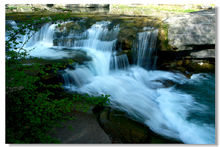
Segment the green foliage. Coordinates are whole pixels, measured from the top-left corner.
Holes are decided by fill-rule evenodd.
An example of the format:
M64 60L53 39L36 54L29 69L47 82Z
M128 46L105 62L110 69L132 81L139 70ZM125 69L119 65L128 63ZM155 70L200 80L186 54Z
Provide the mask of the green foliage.
M30 20L26 22L19 22L16 27L9 24L6 25L6 30L7 38L5 42L6 48L6 49L7 64L17 64L21 59L25 59L27 57L28 53L23 47L40 27L40 25L38 25L49 21L48 18L41 18L43 19L34 20ZM23 35L27 35L27 39L24 42L19 40Z
M47 134L48 130L55 125L61 120L69 119L72 120L73 118L65 114L75 111L81 111L85 112L88 111L90 105L107 105L109 101L108 96L104 96L93 97L86 94L84 95L77 94L69 95L65 97L55 94L57 91L62 93L62 89L60 84L51 84L45 83L45 76L49 75L50 71L54 71L58 70L56 66L51 67L47 67L38 65L34 65L31 67L26 67L21 65L17 65L14 67L7 67L6 74L6 117L7 115L6 124L7 129L6 143L58 143L57 141L51 138ZM39 71L38 76L33 76L27 73L28 70Z
M18 8L14 7L6 7L6 9L8 9L12 11Z
M156 12L154 11L163 12L181 13L186 13L190 12L199 11L199 9L195 6L191 6L191 8L186 8L181 6L175 5L155 5L151 4L145 5L140 5L132 6L121 4L112 4L111 7L113 12L110 13L122 13L128 14L128 13L137 15L150 14ZM190 6L189 4L188 6Z
M86 112L89 108L90 105L107 105L109 102L108 95L103 95L95 97L87 95L73 94L66 94L61 86L62 84L57 80L57 72L62 67L61 63L51 64L43 64L43 65L34 63L30 65L24 65L22 64L28 54L23 48L26 42L22 43L17 40L21 34L27 34L31 37L31 31L34 32L42 25L40 24L50 21L54 21L58 19L45 18L34 21L22 23L16 29L8 25L9 30L8 34L9 36L7 41L6 39L6 143L59 143L59 141L50 137L48 133L50 129L58 124L62 120L72 120L76 119L67 114L76 111L82 111ZM70 63L75 62L72 60L67 61Z

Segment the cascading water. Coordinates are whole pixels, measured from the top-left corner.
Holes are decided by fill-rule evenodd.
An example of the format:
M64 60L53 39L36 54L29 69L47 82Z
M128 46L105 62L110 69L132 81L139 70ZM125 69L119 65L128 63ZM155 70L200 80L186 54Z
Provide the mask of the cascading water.
M138 40L134 43L135 45L132 50L133 51L134 59L134 63L139 66L143 67L147 69L151 69L155 67L156 62L157 58L156 53L156 46L158 31L157 29L153 30L151 29L154 29L150 27L149 26L148 31L142 32L138 34Z
M25 47L32 46L37 43L40 44L38 43L46 45L49 47L49 46L53 46L53 38L54 30L56 25L54 24L46 23L48 24L46 24L37 32L36 33L25 46Z
M114 52L111 57L110 65L110 69L112 70L127 69L129 67L129 63L128 58L126 54L119 55L118 56L116 52Z
M72 91L94 95L106 94L110 95L111 106L126 112L135 119L147 125L156 133L188 143L199 144L215 143L215 126L214 121L206 121L198 119L191 119L192 115L199 114L202 116L211 116L213 119L213 113L207 114L211 107L209 107L199 99L201 96L183 88L187 86L196 87L202 84L206 85L208 81L213 80L214 76L195 74L189 79L181 74L156 70L145 70L152 69L155 64L156 57L155 54L158 29L149 29L138 34L137 41L133 49L135 57L134 65L129 65L128 59L126 54L117 55L117 51L115 49L117 40L117 36L120 30L119 26L116 26L111 29L107 28L110 22L102 21L93 25L87 30L79 34L74 35L71 31L65 35L57 37L56 34L57 29L55 24L45 24L27 45L26 48L36 48L29 54L33 56L57 59L57 58L70 57L70 51L80 50L85 52L92 60L84 63L83 65L78 65L74 69L65 69L63 76L64 78L64 87ZM171 81L177 85L168 87L164 84L168 81ZM64 42L54 44L53 38L55 38ZM68 48L68 52L63 51L63 48ZM213 93L210 99L214 99Z

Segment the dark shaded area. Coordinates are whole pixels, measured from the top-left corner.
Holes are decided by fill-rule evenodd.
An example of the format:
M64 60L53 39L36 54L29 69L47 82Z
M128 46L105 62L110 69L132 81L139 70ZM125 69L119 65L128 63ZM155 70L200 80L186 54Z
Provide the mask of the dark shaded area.
M111 141L107 134L105 133L99 125L94 114L90 113L80 112L75 112L70 115L74 118L76 118L74 120L70 120L63 122L62 122L60 127L56 127L52 129L50 133L53 138L57 138L60 142L60 143L69 144L94 144L100 143L98 144L105 143L111 143Z
M213 55L213 53L215 54L215 44L206 44L202 45L189 45L185 46L186 50L177 50L174 48L166 50L158 50L157 53L158 58L157 63L157 69L166 70L172 70L170 71L176 70L180 71L184 73L189 72L193 73L206 72L214 72L215 70L215 55ZM160 48L160 44L158 43L157 45L159 49Z
M46 4L47 7L53 7L55 5L53 4Z
M187 47L191 47L193 51L191 52L195 51L207 49L215 49L215 44L208 44L198 45L193 44L189 45L184 45Z
M183 143L181 141L173 140L174 139L164 137L153 132L146 126L132 119L125 113L115 109L113 109L109 107L95 107L93 110L96 115L97 118L99 123L106 133L108 134L112 141L112 143L135 143L140 144L144 143L157 144L179 144Z

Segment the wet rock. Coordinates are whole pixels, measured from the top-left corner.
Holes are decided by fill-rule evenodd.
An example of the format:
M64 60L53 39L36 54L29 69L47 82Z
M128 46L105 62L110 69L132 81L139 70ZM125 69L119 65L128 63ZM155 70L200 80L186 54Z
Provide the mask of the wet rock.
M135 39L131 39L135 37L130 38L130 36L128 40L128 38L119 38L118 42L117 43L117 47L118 47L123 50L131 50L131 49L133 45L133 40Z
M123 116L123 114L119 114L121 113L114 111L116 112L103 111L100 115L100 116L99 120L104 129L111 137L113 141L113 143L141 143L146 142L150 139L149 138L144 130L141 129L140 126L134 125L133 127L133 121L129 122L129 119Z
M56 28L61 32L66 31L66 32L75 31L76 33L79 32L84 32L86 29L84 25L80 25L80 23L76 21L77 22L69 22L62 24Z
M209 61L205 60L192 60L192 62L190 62L187 66L187 67L189 71L198 73L201 72L215 72L215 64Z
M55 50L59 52L61 52L62 51L67 53L67 56L66 56L61 59L53 59L49 60L45 59L40 59L47 63L54 63L52 62L61 63L63 65L67 66L68 64L72 64L74 62L81 64L84 64L82 63L90 61L93 59L89 56L88 56L86 52L81 50L79 50L68 48L49 48Z
M157 69L163 70L178 71L179 71L187 76L187 77L194 73L206 72L214 72L215 70L215 60L211 60L203 59L205 60L191 59L180 59L176 60L176 59L171 60L167 59L169 60L163 60L163 62L162 63L160 59L160 62L157 67Z
M78 50L74 51L76 52L71 52L71 54L70 54L73 60L78 63L81 64L85 62L93 60L92 59L92 58L86 54L86 52Z
M62 37L62 33L60 32L54 32L54 36L53 36L55 39L60 38Z
M98 117L99 122L102 127L112 140L113 143L181 143L177 141L170 140L154 133L146 126L135 121L131 119L124 113L120 111L111 109L109 108L105 108L100 114Z
M156 80L156 82L162 83L165 88L170 87L175 85L175 82L174 82L170 80Z

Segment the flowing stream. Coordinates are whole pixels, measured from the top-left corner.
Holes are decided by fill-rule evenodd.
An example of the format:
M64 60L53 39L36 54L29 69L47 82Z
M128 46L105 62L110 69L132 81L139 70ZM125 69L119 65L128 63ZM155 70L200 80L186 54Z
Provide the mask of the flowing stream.
M167 137L183 141L184 143L197 144L215 144L215 74L193 74L190 79L179 73L175 73L167 71L156 70L156 45L158 30L155 28L148 28L144 31L137 34L137 39L133 48L133 55L134 63L130 64L126 54L119 54L116 48L117 36L120 30L120 26L116 25L110 29L107 27L112 23L108 21L101 21L95 23L88 29L82 33L76 33L69 31L58 36L56 34L57 28L57 24L45 24L29 41L25 46L26 50L30 50L30 56L40 57L50 59L71 58L71 52L78 50L85 52L86 55L91 58L91 61L87 61L82 64L75 65L75 69L68 68L64 70L63 76L64 80L64 86L67 90L94 95L106 94L110 95L110 100L111 106L126 112L130 116L140 122L147 125L150 129L159 134ZM61 40L55 46L53 39ZM168 82L175 83L167 86Z

